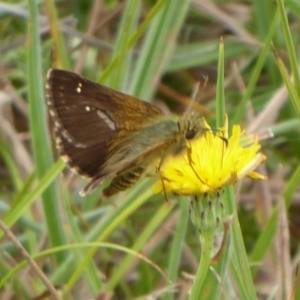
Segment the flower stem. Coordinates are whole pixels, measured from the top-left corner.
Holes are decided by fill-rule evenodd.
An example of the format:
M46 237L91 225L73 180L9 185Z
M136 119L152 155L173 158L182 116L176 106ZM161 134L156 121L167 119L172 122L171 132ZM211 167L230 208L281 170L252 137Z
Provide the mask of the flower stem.
M206 277L207 273L209 269L211 258L213 246L214 237L215 229L210 229L208 230L204 230L200 232L201 252L200 263L199 263L197 272L191 291L190 295L189 300L196 300L201 299L201 293L204 281Z

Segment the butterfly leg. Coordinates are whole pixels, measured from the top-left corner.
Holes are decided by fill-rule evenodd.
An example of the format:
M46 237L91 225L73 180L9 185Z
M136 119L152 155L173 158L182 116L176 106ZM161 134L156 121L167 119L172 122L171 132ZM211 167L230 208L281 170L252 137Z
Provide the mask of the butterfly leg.
M158 167L157 166L157 171L158 173L162 183L163 191L166 202L168 202L167 194L165 185L163 176L161 172L161 166L163 165L164 157L160 160Z
M191 167L194 173L199 180L201 182L206 185L208 184L203 181L195 170L193 166L194 163L192 159L192 148L187 145L187 155L190 167Z

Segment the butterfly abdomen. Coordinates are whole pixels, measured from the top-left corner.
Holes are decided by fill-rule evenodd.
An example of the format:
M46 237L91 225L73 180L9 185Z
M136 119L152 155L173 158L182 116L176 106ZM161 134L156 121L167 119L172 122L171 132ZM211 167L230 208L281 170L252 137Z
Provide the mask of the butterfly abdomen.
M110 185L103 190L103 196L107 197L111 197L113 195L125 190L129 188L136 183L143 173L144 173L145 169L144 167L139 167L137 168L136 168L131 171L121 174L117 176L111 181Z

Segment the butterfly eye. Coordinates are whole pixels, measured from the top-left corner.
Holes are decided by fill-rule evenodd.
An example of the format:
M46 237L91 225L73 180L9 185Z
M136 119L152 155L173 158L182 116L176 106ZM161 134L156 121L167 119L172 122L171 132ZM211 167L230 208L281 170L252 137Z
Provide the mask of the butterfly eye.
M197 132L193 127L192 129L188 129L186 132L185 136L187 140L194 138Z

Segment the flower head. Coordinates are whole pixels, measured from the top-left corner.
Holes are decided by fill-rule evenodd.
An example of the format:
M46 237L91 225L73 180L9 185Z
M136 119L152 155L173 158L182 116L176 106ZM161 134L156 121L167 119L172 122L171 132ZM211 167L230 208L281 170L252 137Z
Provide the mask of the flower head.
M153 187L154 192L159 192L163 190L166 192L172 192L185 195L196 194L212 194L226 186L236 183L240 179L246 176L256 179L266 180L265 176L259 174L254 171L266 158L263 154L259 152L260 146L257 139L254 139L250 145L244 147L241 143L241 139L245 134L237 124L233 128L232 136L228 139L228 120L226 115L224 126L218 130L217 135L213 132L207 123L203 119L203 123L207 129L203 135L196 140L188 141L188 151L180 155L167 158L163 163L160 169L160 177L155 183Z

